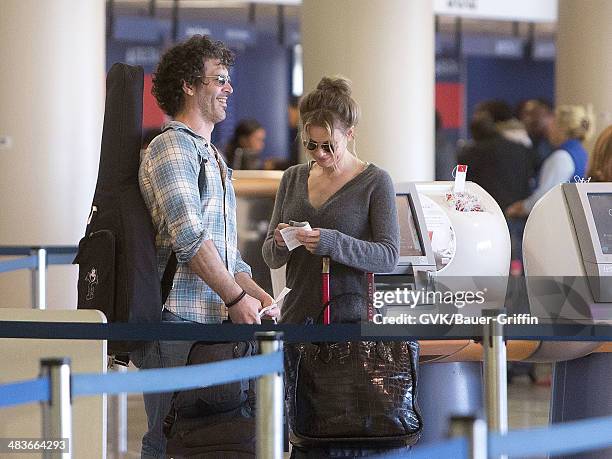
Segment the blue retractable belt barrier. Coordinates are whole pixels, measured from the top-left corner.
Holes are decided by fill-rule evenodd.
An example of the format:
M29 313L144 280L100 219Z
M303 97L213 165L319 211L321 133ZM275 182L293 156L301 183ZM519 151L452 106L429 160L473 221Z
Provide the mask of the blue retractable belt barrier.
M530 456L538 454L547 454L551 455L568 454L596 449L600 449L612 446L612 416L603 418L594 418L560 424L554 424L548 427L534 428L511 431L507 435L489 434L489 456L496 457L503 454L510 456Z
M268 354L205 364L160 369L152 369L126 373L96 374L74 374L71 379L72 389L72 396L81 396L103 394L166 392L210 386L259 377L270 373L283 372L283 357L281 351ZM0 407L5 407L22 404L49 400L50 390L48 377L20 382L0 386Z
M193 365L160 369L141 370L137 372L123 373L114 373L102 375L94 374L84 374L74 375L72 382L73 386L73 395L92 395L102 393L110 394L141 392L145 393L156 392L171 392L221 384L258 377L267 374L278 372L283 372L283 358L281 352L275 352L269 354L198 365Z
M397 325L366 326L357 324L310 325L282 324L276 325L272 323L260 325L212 324L165 322L154 324L113 323L108 324L69 322L0 321L0 338L65 339L81 339L139 341L171 340L178 341L192 340L211 341L239 341L250 340L256 331L283 331L285 342L338 342L354 340L384 340L389 341L427 339L476 339L482 336L483 327L475 325L456 325L452 329L431 325L415 325L408 327ZM594 341L610 341L612 334L612 325L519 325L506 327L504 338L514 340Z
M72 253L62 254L48 254L47 259L47 265L70 265L74 259L76 255L76 251Z
M281 351L275 353L207 364L115 374L77 374L72 376L72 396L92 395L104 393L111 394L137 392L169 392L226 383L283 371L283 359ZM544 427L511 431L507 435L489 434L489 455L528 456L539 454L567 454L605 448L612 446L612 417L576 421ZM7 407L27 403L46 401L51 397L48 377L38 379L0 385L0 407ZM456 438L450 440L416 447L406 453L397 453L375 456L381 459L398 459L405 458L416 459L447 458L462 459L467 456L468 443L466 438Z
M0 273L15 271L23 269L32 269L38 267L38 257L35 255L27 255L19 258L1 261L0 264ZM76 251L68 253L60 253L56 254L52 253L47 254L47 265L70 265L76 256Z
M33 268L37 266L37 256L28 256L20 258L8 260L0 262L0 273L8 272L23 269L29 269Z
M48 378L38 378L40 379L30 380L2 385L0 385L0 408L35 402L48 401L50 396L50 384Z
M39 249L45 249L48 255L53 254L67 254L69 253L75 255L79 247L73 245L71 246L0 246L0 256L22 256L31 255L35 251Z

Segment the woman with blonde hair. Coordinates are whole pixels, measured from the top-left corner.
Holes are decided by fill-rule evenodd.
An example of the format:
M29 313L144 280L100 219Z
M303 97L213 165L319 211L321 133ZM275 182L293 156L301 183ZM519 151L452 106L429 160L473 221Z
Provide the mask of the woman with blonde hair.
M537 201L549 190L560 183L582 181L585 177L588 154L581 143L593 133L593 119L592 108L578 105L564 105L557 108L549 134L549 140L556 149L543 163L538 179L538 186L528 198L514 203L507 207L505 212L508 217L523 217L527 216Z
M597 182L605 182L612 181L612 124L602 131L597 139L590 159L587 173L587 177L592 181Z

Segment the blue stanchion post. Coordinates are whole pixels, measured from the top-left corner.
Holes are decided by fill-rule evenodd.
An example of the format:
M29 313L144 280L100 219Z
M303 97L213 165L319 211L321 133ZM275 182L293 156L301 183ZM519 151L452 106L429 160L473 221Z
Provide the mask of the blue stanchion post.
M450 419L449 433L450 437L463 437L467 439L468 444L467 459L487 459L488 455L487 446L487 426L484 420L469 416L455 416Z
M282 459L283 455L283 379L281 371L259 377L257 381L256 394L256 449L258 458L275 459ZM282 352L282 333L272 331L256 333L255 337L258 341L260 354L267 354L277 352Z
M48 402L42 402L42 424L43 439L54 445L56 441L64 446L60 448L43 449L43 459L71 459L73 447L72 442L72 420L70 358L65 358L41 359L41 376L50 378L50 397Z

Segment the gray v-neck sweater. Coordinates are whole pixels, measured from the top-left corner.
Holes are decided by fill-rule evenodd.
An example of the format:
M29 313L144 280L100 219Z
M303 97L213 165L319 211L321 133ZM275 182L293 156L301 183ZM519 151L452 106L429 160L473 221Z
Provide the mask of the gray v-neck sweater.
M369 272L380 273L393 271L399 258L399 229L395 201L395 194L391 178L385 171L370 163L365 170L348 182L319 208L313 208L308 198L308 180L311 163L291 167L283 175L276 197L275 204L266 239L262 248L263 257L269 267L278 268L287 263L287 287L293 289L284 300L281 321L287 323L303 323L308 316L317 321L321 314L321 256L331 257L331 299L344 293L331 308L332 322L358 321L366 316L367 283L365 273ZM311 227L321 229L321 240L314 255L301 246L290 252L284 247L278 247L274 241L274 231L279 222L288 224L289 220L309 222Z

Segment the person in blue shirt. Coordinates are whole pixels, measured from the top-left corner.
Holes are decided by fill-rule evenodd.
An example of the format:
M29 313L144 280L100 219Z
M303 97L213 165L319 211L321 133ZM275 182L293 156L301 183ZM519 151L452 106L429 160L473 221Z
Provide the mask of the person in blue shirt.
M555 186L561 183L580 181L587 178L585 176L588 154L582 144L593 132L593 115L591 109L580 105L565 105L557 108L549 134L549 140L556 149L543 163L538 179L538 186L528 198L514 203L507 207L505 212L507 217L523 217L528 215L535 204L545 193Z

